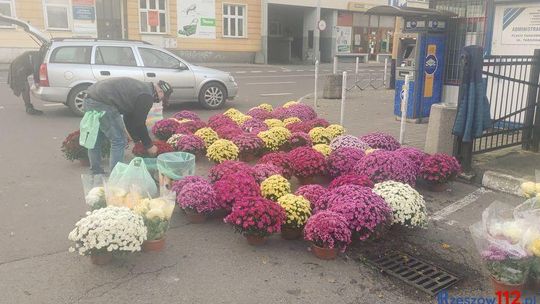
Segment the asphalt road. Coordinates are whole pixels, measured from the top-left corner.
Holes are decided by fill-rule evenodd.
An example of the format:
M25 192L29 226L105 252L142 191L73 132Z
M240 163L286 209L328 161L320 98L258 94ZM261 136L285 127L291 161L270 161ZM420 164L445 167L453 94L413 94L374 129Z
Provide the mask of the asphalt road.
M63 159L60 146L67 134L78 128L79 118L73 116L65 106L36 102L36 107L45 110L45 115L38 117L25 115L22 100L14 97L5 84L0 84L0 164L0 244L0 304L23 303L433 303L432 298L382 274L357 260L357 253L371 245L355 247L337 260L327 262L316 259L307 250L308 245L301 241L284 241L275 235L267 246L256 248L248 246L243 238L217 219L201 225L191 225L177 211L173 217L172 226L167 236L167 248L164 252L132 254L105 267L91 265L89 259L68 253L67 235L86 210L79 176L87 169ZM479 219L483 209L495 200L518 204L519 198L479 189L475 186L455 183L449 191L440 194L424 192L430 214L435 217L426 231L392 231L386 240L375 245L412 252L457 273L463 280L450 292L457 295L477 296L490 294L489 285L481 269L467 227ZM277 105L313 92L312 67L287 68L264 66L228 67L240 84L240 96L229 105L244 111L261 102L267 102ZM202 111L195 103L172 106L168 114L184 109L194 110L206 118L215 112ZM210 165L204 161L198 161L196 174L205 175Z

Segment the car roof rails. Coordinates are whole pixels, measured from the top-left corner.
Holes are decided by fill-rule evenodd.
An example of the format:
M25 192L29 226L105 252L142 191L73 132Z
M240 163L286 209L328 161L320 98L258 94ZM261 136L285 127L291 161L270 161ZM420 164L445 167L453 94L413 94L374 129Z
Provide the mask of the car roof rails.
M126 39L122 40L112 39L102 39L94 38L74 37L56 37L51 40L56 41L83 41L104 42L118 42L122 43L123 42L127 43L129 42L134 43L138 43L150 45L150 43L146 41L140 40L134 40Z

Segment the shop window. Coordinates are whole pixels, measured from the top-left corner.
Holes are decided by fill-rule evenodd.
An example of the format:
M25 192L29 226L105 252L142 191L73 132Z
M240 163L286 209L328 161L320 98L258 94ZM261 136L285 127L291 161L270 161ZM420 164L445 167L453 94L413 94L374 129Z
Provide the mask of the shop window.
M247 8L246 5L232 4L223 4L223 36L233 38L246 38L246 12Z
M159 33L157 34L167 33L167 0L139 0L140 31L142 33Z
M54 30L70 30L70 18L69 14L70 10L70 5L69 0L44 0L44 10L46 25L47 29Z
M487 5L487 0L439 0L434 3L434 8L438 10L446 10L457 14L457 17L450 19L448 26L447 52L445 72L445 84L459 84L460 64L460 54L463 47L469 45L476 45L485 46L486 19Z
M0 0L0 13L7 16L15 16L14 1L15 0ZM0 27L12 27L12 25L8 23L0 22Z
M280 37L283 35L281 23L278 21L270 21L268 27L268 33L270 37Z

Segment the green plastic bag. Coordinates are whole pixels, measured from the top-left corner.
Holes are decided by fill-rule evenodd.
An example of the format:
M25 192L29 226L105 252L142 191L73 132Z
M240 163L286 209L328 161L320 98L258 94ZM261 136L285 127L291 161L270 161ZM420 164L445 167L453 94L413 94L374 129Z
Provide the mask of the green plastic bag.
M142 194L152 197L156 197L158 194L158 189L154 180L149 172L143 159L144 158L136 157L128 165L121 163L117 164L112 171L107 184L109 188L119 188L129 192L135 189Z
M143 158L145 164L149 172L156 182L159 180L157 162L157 158Z
M173 180L178 180L186 176L195 175L195 155L189 153L183 152L171 152L162 154L157 157L157 167L160 173L160 174L164 175Z
M98 111L92 110L86 112L83 118L80 123L80 131L79 144L84 147L88 149L94 149L95 145L100 128L100 118L106 113Z

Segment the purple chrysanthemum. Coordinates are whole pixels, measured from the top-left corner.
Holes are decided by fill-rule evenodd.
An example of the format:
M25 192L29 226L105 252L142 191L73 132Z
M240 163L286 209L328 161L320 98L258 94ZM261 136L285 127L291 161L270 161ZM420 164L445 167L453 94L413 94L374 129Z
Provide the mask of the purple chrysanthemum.
M228 160L216 165L211 168L209 173L209 177L212 182L216 182L227 176L240 172L244 172L250 175L253 175L253 169L246 163L240 161Z
M272 163L261 163L263 164L258 164L252 167L254 172L253 174L257 182L260 183L269 177L273 175L282 175L283 173L283 169L279 166L275 165Z
M391 151L378 150L362 158L355 166L354 171L358 174L365 175L371 179L375 183L391 180L408 184L412 186L416 185L416 177L417 173L414 165L405 155Z
M352 173L357 162L365 156L365 154L362 150L354 148L340 148L336 150L332 151L327 160L329 174L333 177Z
M363 136L359 138L368 144L371 148L376 149L380 149L384 150L391 151L397 150L401 145L395 138L388 134L381 132L374 132Z
M180 120L181 119L187 119L195 121L197 121L201 120L199 116L195 113L191 111L184 110L174 114L173 117Z

